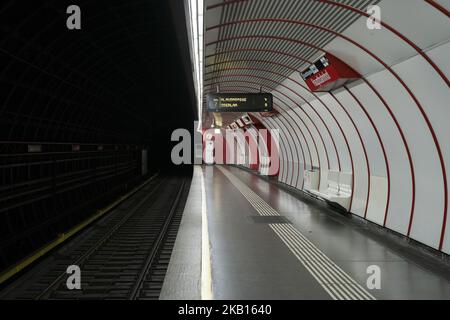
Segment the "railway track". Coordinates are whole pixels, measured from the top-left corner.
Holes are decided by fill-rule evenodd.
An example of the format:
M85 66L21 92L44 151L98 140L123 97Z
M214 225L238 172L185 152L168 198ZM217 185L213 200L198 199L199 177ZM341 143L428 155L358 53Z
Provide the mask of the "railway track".
M121 204L111 213L96 223L88 230L56 252L36 267L37 270L29 275L25 274L0 294L1 299L147 299L158 299L180 222L189 187L188 178L161 177L155 179L139 191L130 199ZM68 290L66 283L70 275L66 272L69 265L79 266L81 273L81 289Z

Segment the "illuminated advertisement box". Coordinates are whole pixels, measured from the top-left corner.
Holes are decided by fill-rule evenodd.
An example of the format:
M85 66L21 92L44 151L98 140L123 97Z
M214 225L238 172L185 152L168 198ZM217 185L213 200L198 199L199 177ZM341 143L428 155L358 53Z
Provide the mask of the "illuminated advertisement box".
M354 80L361 78L361 75L359 74L346 64L337 58L327 53L307 69L300 73L302 77L311 91L315 92L324 91L330 91L338 88Z

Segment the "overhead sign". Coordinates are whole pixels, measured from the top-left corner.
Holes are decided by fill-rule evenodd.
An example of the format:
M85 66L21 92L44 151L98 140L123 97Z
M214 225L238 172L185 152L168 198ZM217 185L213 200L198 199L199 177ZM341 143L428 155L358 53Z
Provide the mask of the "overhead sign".
M239 129L239 126L234 122L230 124L231 129L235 130Z
M249 116L247 115L245 115L241 118L245 125L249 125L253 124L253 122Z
M270 112L273 108L273 98L272 94L268 93L212 93L207 95L207 101L208 111L213 112Z

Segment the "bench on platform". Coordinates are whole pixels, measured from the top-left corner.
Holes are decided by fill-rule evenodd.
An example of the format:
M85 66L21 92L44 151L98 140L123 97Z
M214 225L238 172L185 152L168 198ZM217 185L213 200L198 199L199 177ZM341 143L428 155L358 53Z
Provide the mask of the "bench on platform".
M349 210L350 206L352 190L352 174L347 172L333 171L329 171L327 177L327 188L319 191L317 186L315 189L312 185L310 188L306 187L305 189L312 194L327 201L339 204L341 206L347 210Z

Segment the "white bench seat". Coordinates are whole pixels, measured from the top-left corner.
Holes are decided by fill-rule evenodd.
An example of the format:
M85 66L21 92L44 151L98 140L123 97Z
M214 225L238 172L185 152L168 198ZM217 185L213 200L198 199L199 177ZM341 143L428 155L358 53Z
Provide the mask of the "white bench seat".
M329 171L327 178L327 189L321 191L314 189L307 189L310 193L327 201L337 203L348 211L350 208L351 197L352 191L352 174L350 173L334 171Z

